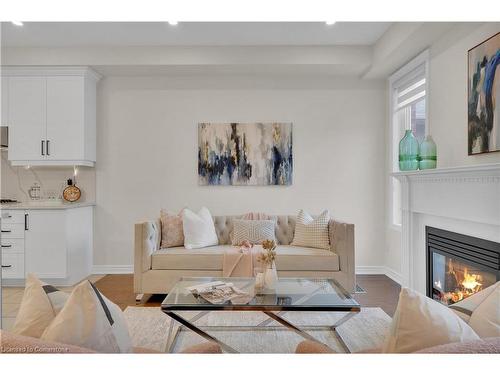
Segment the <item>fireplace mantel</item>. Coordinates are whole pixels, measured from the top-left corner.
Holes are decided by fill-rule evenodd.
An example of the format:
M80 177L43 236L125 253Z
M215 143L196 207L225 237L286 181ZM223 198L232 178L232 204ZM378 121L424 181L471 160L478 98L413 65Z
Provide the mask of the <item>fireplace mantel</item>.
M401 232L402 242L401 246L402 254L402 283L425 294L425 225L429 225L498 242L500 242L500 162L491 164L457 167L418 171L398 172L390 174L401 182L402 190L402 225Z

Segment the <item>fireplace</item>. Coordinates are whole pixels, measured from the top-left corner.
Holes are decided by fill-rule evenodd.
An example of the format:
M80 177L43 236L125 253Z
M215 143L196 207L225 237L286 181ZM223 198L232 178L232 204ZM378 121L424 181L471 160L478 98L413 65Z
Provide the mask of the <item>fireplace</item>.
M426 233L427 285L427 296L446 305L451 305L493 284L500 279L500 243L490 241L426 226Z

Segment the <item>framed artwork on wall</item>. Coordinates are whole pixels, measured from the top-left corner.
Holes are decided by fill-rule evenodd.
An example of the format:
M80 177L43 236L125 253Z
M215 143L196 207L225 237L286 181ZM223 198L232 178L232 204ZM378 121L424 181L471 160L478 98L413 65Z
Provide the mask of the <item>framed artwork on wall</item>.
M293 159L292 124L287 123L277 122L273 123L198 123L198 173L200 185L292 185Z
M468 154L471 155L497 151L500 151L500 33L496 34L468 51Z

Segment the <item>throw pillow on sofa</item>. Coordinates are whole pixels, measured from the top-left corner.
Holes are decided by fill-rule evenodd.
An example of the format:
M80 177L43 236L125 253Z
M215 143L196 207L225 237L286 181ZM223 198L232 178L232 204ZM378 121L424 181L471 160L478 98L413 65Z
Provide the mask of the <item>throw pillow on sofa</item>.
M182 215L182 211L178 214L172 213L162 209L160 213L161 229L161 248L166 248L182 246L184 245L183 222Z
M454 312L468 323L481 338L494 337L500 336L500 281L483 290L450 306Z
M124 314L119 307L102 295L90 281L86 280L76 286L62 309L42 334L41 339L45 340L83 347L102 353L125 353L132 352L132 344Z
M411 290L407 288L403 288L400 293L399 300L391 325L390 331L384 344L383 353L409 353L435 346L456 342L465 342L471 340L476 340L480 338L469 325L468 325L451 310L446 306L417 292Z
M293 246L300 246L324 249L330 249L329 235L328 228L330 217L328 210L323 211L318 217L314 218L309 214L302 210L300 210L297 217L293 242L290 244Z
M25 283L25 288L20 308L13 327L12 332L19 335L39 338L63 307L70 295L61 291L56 288L41 281L32 274L28 274Z
M261 244L265 240L271 240L276 241L275 234L275 230L276 222L272 220L243 220L235 219L233 222L232 245L239 246L245 241L248 241L252 244Z
M194 249L218 245L218 239L212 217L209 210L205 207L202 207L198 213L196 213L186 208L183 212L183 221L184 247L187 249Z

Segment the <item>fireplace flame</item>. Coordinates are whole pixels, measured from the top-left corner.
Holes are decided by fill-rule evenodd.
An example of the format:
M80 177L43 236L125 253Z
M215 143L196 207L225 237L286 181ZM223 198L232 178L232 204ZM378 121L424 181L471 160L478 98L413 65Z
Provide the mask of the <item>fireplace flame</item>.
M464 270L464 275L461 285L465 288L469 290L476 291L483 285L478 281L481 277L475 274L469 274L466 268Z

